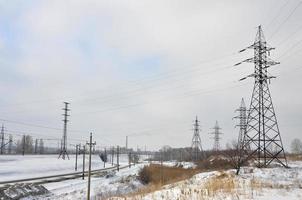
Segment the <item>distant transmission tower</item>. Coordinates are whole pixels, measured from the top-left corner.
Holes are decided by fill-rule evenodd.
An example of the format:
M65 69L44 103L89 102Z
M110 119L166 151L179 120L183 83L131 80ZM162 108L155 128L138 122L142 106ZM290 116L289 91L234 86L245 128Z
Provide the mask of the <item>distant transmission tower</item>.
M271 50L276 49L271 47L266 42L260 25L258 29L255 41L252 45L240 51L241 52L247 49L254 49L254 57L245 60L242 62L252 62L255 66L254 73L239 80L243 80L249 77L254 77L255 81L251 101L250 107L248 111L247 121L247 125L243 140L241 147L241 156L239 166L246 161L251 159L256 161L256 165L259 167L267 167L272 161L276 161L287 168L287 162L281 138L273 105L268 85L271 79L276 77L270 75L267 70L270 66L280 64L272 60L268 57ZM235 65L241 64L240 62Z
M237 148L241 149L240 148L242 147L240 147L243 141L244 134L246 131L247 115L247 111L245 103L243 98L242 97L241 103L239 109L236 110L236 112L239 112L238 116L234 117L235 118L239 120L239 124L235 126L238 127L239 127L239 133L238 137Z
M63 108L64 112L63 117L64 115L64 121L63 119L64 124L64 128L63 132L62 143L61 152L60 150L59 159L61 155L62 157L62 159L65 160L65 154L69 160L69 157L67 151L67 121L68 123L67 117L71 115L68 115L68 111L70 111L70 109L68 109L69 102L68 104L68 102L64 102L65 107Z
M194 134L193 135L191 149L192 147L192 158L193 160L197 160L201 158L200 157L203 151L202 148L200 135L199 132L200 134L200 129L199 122L197 117L197 115L193 125L193 130Z
M214 139L213 151L218 151L220 149L220 145L219 140L221 139L219 135L224 134L220 132L220 128L221 129L219 126L217 120L214 127L213 126L214 132L209 133L214 135L213 139Z

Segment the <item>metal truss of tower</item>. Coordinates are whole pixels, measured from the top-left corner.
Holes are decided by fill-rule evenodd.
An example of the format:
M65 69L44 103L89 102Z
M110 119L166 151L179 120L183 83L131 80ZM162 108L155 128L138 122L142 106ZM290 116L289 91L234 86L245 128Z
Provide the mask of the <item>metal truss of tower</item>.
M240 106L236 111L237 112L239 112L239 115L233 118L235 118L239 120L239 124L235 126L238 127L239 127L239 132L237 144L237 148L239 149L241 148L240 146L243 142L244 133L246 132L247 120L247 111L245 103L243 98L242 98Z
M192 159L194 160L198 160L202 158L204 156L203 153L201 142L200 134L200 127L199 122L197 117L197 115L193 125L193 130L194 134L193 135L191 149L192 147Z
M270 52L273 48L269 46L265 40L261 26L259 25L255 41L252 45L240 51L241 52L247 49L254 49L254 57L245 60L242 62L247 62L254 63L255 68L253 73L239 80L243 80L249 77L253 77L255 81L249 110L247 118L247 125L241 146L241 156L239 166L249 160L253 160L258 167L266 167L274 161L276 161L287 168L287 162L283 146L277 121L268 84L269 84L271 79L276 78L268 73L268 68L273 65L280 64L269 58ZM235 65L241 64L240 62Z
M209 133L214 135L213 139L214 139L213 151L219 151L220 147L220 145L219 140L221 139L219 135L224 134L220 132L220 128L221 129L218 124L218 121L216 121L214 128L213 126L214 132Z

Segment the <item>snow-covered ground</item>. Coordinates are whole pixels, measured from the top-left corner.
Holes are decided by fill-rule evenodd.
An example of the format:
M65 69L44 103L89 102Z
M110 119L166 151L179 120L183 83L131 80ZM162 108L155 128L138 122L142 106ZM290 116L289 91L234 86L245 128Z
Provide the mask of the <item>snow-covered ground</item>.
M61 160L63 159L58 159L58 155L24 155L26 156L18 155L0 155L0 181L4 181L36 177L52 175L68 173L75 172L75 155L69 155L70 159ZM92 155L92 169L99 169L103 168L103 163L98 155ZM124 165L128 164L128 159L127 155L121 155L120 160L120 164ZM78 171L82 171L82 155L78 155ZM86 154L86 159L85 165L88 166L88 157ZM112 166L108 162L105 167ZM114 163L116 163L116 159L115 157Z
M159 190L144 194L128 196L132 192L145 186L140 183L137 178L137 174L143 166L148 164L147 162L128 168L122 169L118 172L113 170L105 174L92 177L91 186L91 193L92 199L112 199L116 200L133 199L139 200L140 199L148 200L161 199L176 199L181 200L190 199L194 200L203 199L224 200L243 199L272 200L278 199L291 200L302 200L302 161L291 161L289 169L278 167L262 169L247 167L242 168L239 176L235 176L235 170L205 172L197 174L189 179L164 186ZM80 179L70 180L54 183L43 184L43 186L49 190L50 194L37 197L28 197L24 199L60 199L64 200L79 199L86 199L87 185L87 178L84 180ZM48 165L43 170L36 170L42 174L49 173L73 171L74 169L74 159L67 161L57 160L57 156L48 156L43 164ZM31 175L38 175L35 171L38 158L38 156L33 156L26 159L17 159L19 163L25 164L30 163L27 167L17 166L10 165L10 171L14 171L14 176L10 176L2 174L3 161L0 165L1 177L18 177L18 172L25 177L25 173L20 169L26 169ZM195 168L194 164L190 163L178 163L174 161L162 163L167 166L182 166L185 168ZM94 168L98 168L102 167L102 163L98 158L94 158ZM127 157L121 158L121 163L127 164ZM7 159L7 163L12 161ZM66 165L60 164L62 161Z
M168 199L173 199L184 200L188 199L197 200L202 199L223 200L246 199L269 200L302 200L302 161L290 162L291 168L287 169L282 167L261 169L249 167L242 168L241 172L239 176L235 176L235 170L217 171L202 173L196 175L189 179L165 186L160 190L145 194L128 197L126 199L133 199L137 200L141 199L145 200ZM114 197L114 200L123 200L126 198Z
M139 188L143 186L137 179L136 176L140 168L142 168L146 163L144 164L140 164L127 168L122 169L118 172L113 170L104 176L96 177L92 177L91 182L91 199L103 199L111 196L124 195ZM51 193L51 194L33 198L24 198L27 199L56 199L63 200L86 199L87 191L87 178L84 180L80 179L64 181L62 182L44 184L44 187L48 189Z
M181 161L183 162L173 161L167 161L163 162L164 167L165 166L172 167L181 167L187 169L191 168L195 168L197 166L193 163L191 162L187 162ZM154 161L151 163L156 164L160 164L162 163L158 161Z

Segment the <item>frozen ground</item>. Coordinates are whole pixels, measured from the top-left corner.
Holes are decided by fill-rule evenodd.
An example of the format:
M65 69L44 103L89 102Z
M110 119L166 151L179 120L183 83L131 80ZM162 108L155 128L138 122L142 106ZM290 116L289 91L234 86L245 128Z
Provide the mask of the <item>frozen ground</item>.
M167 162L163 162L164 167L165 166L174 167L181 167L187 169L191 168L195 168L197 166L194 163L190 162L186 162L182 161L184 162L170 161L165 161ZM151 163L158 164L162 164L158 161L154 161Z
M291 168L287 169L281 167L261 169L249 167L242 168L240 175L236 176L234 170L206 172L198 174L189 179L165 186L161 189L150 193L133 196L126 195L144 186L138 181L136 177L140 168L149 163L140 164L130 168L123 169L118 172L112 171L105 175L92 177L91 190L92 199L112 199L116 200L133 199L137 200L142 199L146 200L163 199L174 199L183 200L190 199L195 200L204 199L223 200L246 199L269 200L302 200L302 161L289 162ZM34 199L60 199L64 200L79 199L86 199L87 183L87 178L84 180L78 179L54 183L43 184L52 194L37 197L29 197L25 200ZM67 168L62 167L62 169L73 171L73 162L69 161L70 166L66 164ZM193 163L181 163L182 166L186 168L194 167ZM164 165L174 166L179 164L172 162L164 162ZM57 170L48 170L55 168L50 164L47 171L52 173ZM28 169L32 175L36 173ZM14 167L16 172L19 167ZM125 157L124 161L125 165L127 160ZM98 166L96 158L95 166ZM35 158L30 159L35 161ZM55 160L56 163L60 161Z
M136 178L137 173L144 164L140 164L128 168L122 169L118 172L112 171L105 176L97 177L92 177L91 182L91 199L103 199L111 196L124 195L139 188L143 186ZM43 185L52 193L49 195L37 197L32 197L24 198L24 200L35 199L56 199L63 200L86 199L87 185L87 177L86 180L78 179L74 180L70 180L57 183L49 183Z
M19 179L37 177L51 175L61 174L75 172L75 155L69 155L71 159L61 160L63 159L58 159L58 155L24 155L26 156L18 155L0 155L0 181L14 180ZM92 155L92 169L99 169L103 168L103 163L98 155ZM120 160L121 165L128 164L128 157L125 155L121 155ZM82 171L82 154L78 158L78 171ZM88 157L86 154L86 166L88 166ZM111 164L107 164L107 166L111 166ZM116 164L116 157L114 161Z
M137 200L141 199L145 200L168 199L186 200L187 199L197 200L201 199L222 200L247 199L268 200L302 200L302 162L290 162L291 169L286 169L281 167L275 168L260 169L249 167L243 168L240 175L236 176L234 170L206 172L198 174L189 179L165 186L160 190L152 192L148 194L143 194L126 198L127 199L133 199ZM121 200L125 198L115 197L110 199Z

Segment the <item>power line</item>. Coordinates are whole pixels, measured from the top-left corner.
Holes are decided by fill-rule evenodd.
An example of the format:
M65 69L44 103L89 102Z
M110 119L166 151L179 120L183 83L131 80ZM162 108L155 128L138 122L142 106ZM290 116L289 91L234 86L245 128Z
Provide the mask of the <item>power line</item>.
M290 1L291 0L288 0L280 7L275 16L266 27L267 28L269 28L275 21L280 15L282 11L287 5Z
M276 45L279 46L281 45L289 39L291 38L302 29L302 26L299 27L299 28L292 32L289 36L284 39L279 43Z
M121 110L122 109L126 109L139 106L150 104L155 102L165 100L165 98L159 98L161 99L154 100L151 102L140 103L130 104L127 105L110 108L96 111L87 111L76 113L74 114L86 114L101 113L111 111ZM196 90L190 93L185 94L181 96L178 98L176 99L179 100L185 98L196 96L213 92L229 89L237 87L241 87L237 85L233 85L230 87L225 87L217 89L207 90ZM237 81L230 81L232 82L227 82L230 83L234 83ZM227 85L225 84L224 84L222 85Z
M279 57L280 60L284 55L288 54L292 49L293 49L297 46L299 46L302 42L302 40L299 41L292 45L283 52Z
M0 121L1 121L9 123L17 124L27 126L40 128L47 129L56 130L60 130L60 131L63 129L59 128L51 127L47 126L34 124L22 122L18 121L5 119L1 118ZM71 132L80 132L82 133L87 131L77 130L68 130Z
M166 78L169 76L171 76L171 73L178 73L180 72L179 69L183 69L188 72L192 71L193 72L197 70L199 70L203 69L198 66L195 67L191 69L187 68L189 66L183 67L183 66L181 67L177 67L178 69L168 70L159 74L153 75L155 76L149 76L149 77L149 81L153 81L157 79ZM36 100L25 103L21 103L11 104L5 105L8 106L24 105L31 104L35 104L41 102L58 101L60 101L53 98L53 99ZM227 54L216 58L208 59L200 61L199 61L198 65L208 63L228 57L235 55L235 53L230 53L232 54ZM131 80L126 81L126 84L131 85L139 85L141 84L140 81L148 80L146 76L145 78L141 79ZM114 87L114 85L112 85L108 87L106 89ZM95 90L95 92L99 92L101 90L97 89L99 90ZM159 77L162 76L165 75L167 76L166 77ZM86 96L87 93L84 93L82 94ZM68 98L72 99L70 98L75 98L71 96ZM122 84L122 86L125 86L125 84ZM150 78L154 77L151 80ZM193 64L196 65L198 64Z
M269 38L272 39L280 29L290 18L295 12L299 7L300 6L302 2L300 0L299 2L289 14L279 25L271 35Z

